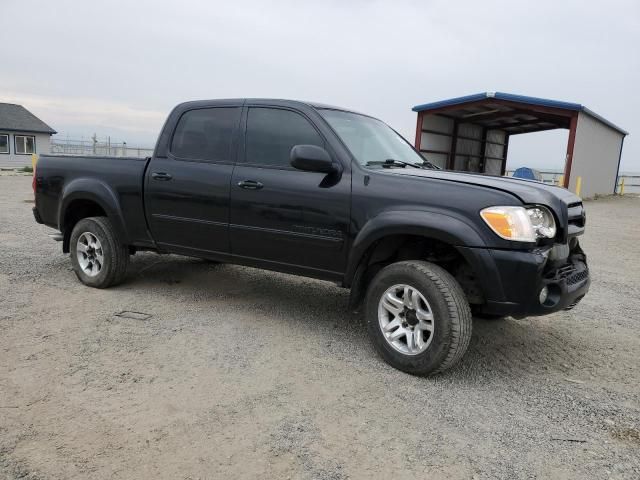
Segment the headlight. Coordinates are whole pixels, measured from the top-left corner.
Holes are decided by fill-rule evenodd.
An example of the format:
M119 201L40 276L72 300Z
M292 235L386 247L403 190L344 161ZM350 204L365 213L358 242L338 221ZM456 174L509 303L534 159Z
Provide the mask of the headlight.
M554 218L551 212L546 208L538 206L526 209L533 228L536 234L537 238L553 238L556 234L556 228Z
M550 211L546 208L541 206L530 207L508 206L497 206L483 209L480 214L483 219L492 230L500 237L508 240L526 242L534 242L538 239L543 238L553 238L556 233L556 228L554 218Z

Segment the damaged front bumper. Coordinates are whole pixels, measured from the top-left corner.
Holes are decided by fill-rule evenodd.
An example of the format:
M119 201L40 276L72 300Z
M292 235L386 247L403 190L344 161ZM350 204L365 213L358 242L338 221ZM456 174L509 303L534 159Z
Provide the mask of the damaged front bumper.
M561 310L571 309L580 301L589 290L590 276L586 256L580 247L576 238L568 244L536 249L532 251L518 251L490 250L501 280L504 299L499 301L488 300L482 309L483 312L499 315L508 315L518 318L545 315Z

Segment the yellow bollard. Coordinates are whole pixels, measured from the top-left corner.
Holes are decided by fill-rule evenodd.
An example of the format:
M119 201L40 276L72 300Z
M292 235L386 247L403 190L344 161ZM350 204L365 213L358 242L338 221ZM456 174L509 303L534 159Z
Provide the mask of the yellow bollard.
M35 172L35 168L38 160L38 155L36 154L32 154L31 158L32 162L32 168Z
M624 195L625 178L623 177L622 176L620 187L619 195Z
M556 185L563 187L564 185L564 175L560 175L558 179L558 184Z
M577 196L581 196L580 195L582 180L581 176L579 176L577 177L576 186L576 192L575 192Z

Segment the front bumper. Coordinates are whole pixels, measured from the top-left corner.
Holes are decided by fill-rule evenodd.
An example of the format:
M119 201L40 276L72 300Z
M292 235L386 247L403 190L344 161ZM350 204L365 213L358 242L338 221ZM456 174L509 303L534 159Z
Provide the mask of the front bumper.
M580 301L589 290L590 276L585 255L577 242L566 257L558 259L554 257L553 249L526 251L491 250L490 253L494 260L502 285L503 299L486 299L486 303L481 308L481 312L497 315L508 315L518 318L545 315L558 311L571 309ZM540 292L546 286L548 293L546 301L540 302Z

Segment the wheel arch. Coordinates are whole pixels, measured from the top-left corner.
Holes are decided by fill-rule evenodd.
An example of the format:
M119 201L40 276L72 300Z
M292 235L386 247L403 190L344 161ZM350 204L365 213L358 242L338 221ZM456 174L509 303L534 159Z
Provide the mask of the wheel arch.
M81 219L93 216L106 216L111 222L118 236L125 245L128 241L128 236L117 195L109 186L100 181L85 179L78 179L68 184L62 193L62 200L58 214L58 227L63 235L63 252L68 253L70 236L74 226Z
M349 286L359 265L366 256L367 251L377 242L383 238L395 235L412 235L437 240L453 246L476 247L486 247L485 242L475 229L465 222L457 218L437 212L413 211L387 211L369 220L359 232L352 246L345 275L345 286Z
M395 211L382 214L370 220L361 230L353 244L344 280L344 286L351 289L350 307L357 308L363 298L369 281L381 267L398 260L419 259L437 262L437 257L452 264L463 265L472 276L465 288L467 295L477 302L487 293L484 289L474 284L476 275L484 283L491 268L491 258L486 252L486 246L484 240L474 228L460 219L440 213L419 211L399 212ZM425 257L425 252L432 252L434 258Z

